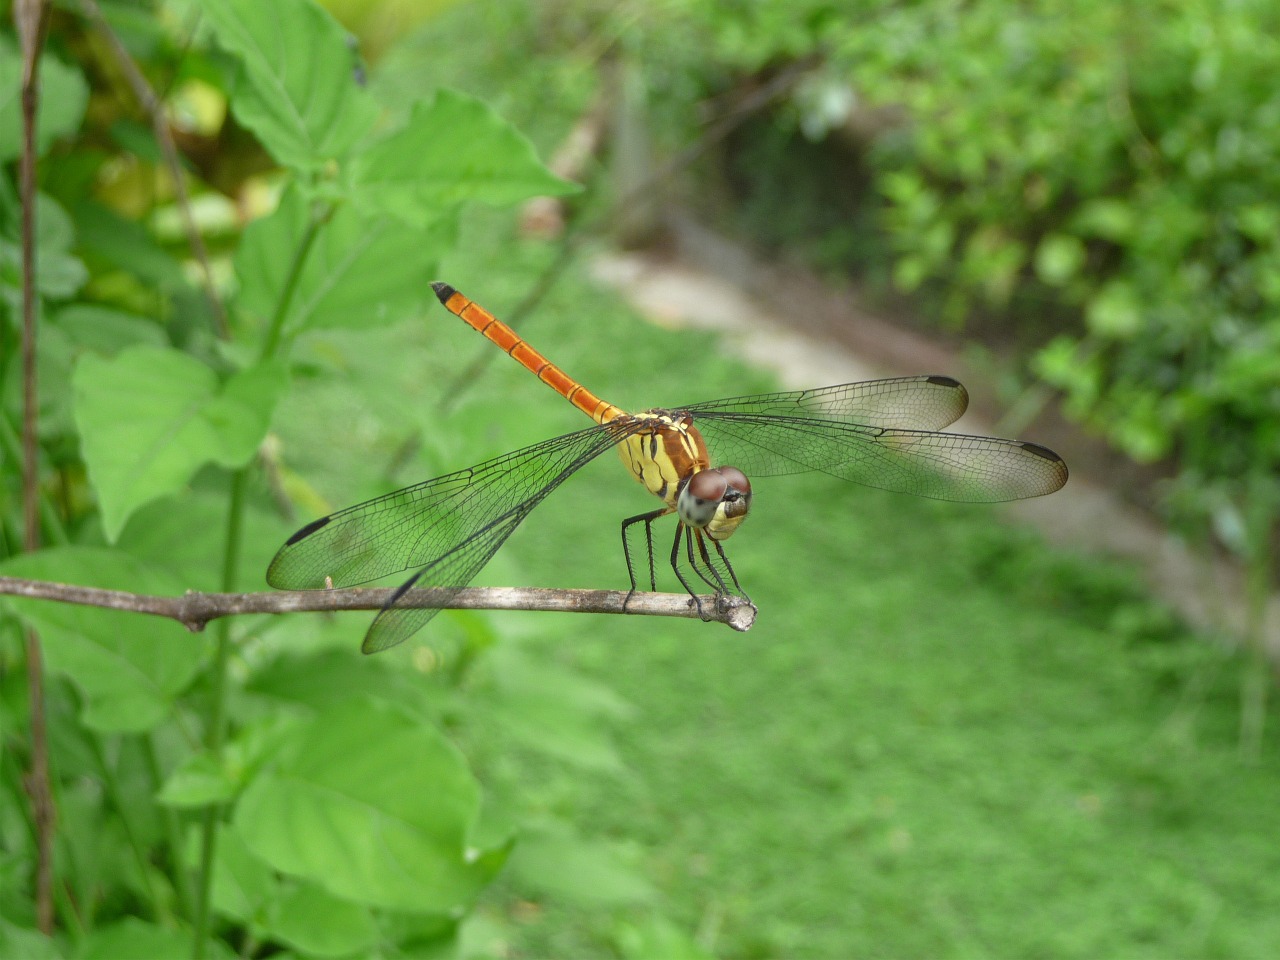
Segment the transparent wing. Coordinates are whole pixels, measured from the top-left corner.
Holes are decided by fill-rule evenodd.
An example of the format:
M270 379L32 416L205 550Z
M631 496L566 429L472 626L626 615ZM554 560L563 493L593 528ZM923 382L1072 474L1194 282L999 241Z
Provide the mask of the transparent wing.
M318 589L356 585L415 567L422 567L397 592L375 620L365 640L365 652L385 649L404 639L435 615L436 610L403 610L394 604L409 587L426 586L460 589L468 584L530 511L569 476L623 438L630 426L605 424L540 443L466 469L396 491L316 520L295 533L279 551L268 569L267 581L280 589Z
M736 466L752 477L816 470L865 485L936 499L976 502L991 502L1042 496L1064 486L1069 473L1063 460L1046 447L1023 441L935 432L933 428L902 424L948 424L961 414L968 400L961 384L946 377L918 377L834 386L817 390L716 401L680 408L691 413L711 452L715 463Z
M844 384L815 389L742 397L699 403L678 408L698 415L702 413L748 415L816 419L903 429L939 430L956 421L967 410L968 396L966 389L956 380L943 376L914 376Z

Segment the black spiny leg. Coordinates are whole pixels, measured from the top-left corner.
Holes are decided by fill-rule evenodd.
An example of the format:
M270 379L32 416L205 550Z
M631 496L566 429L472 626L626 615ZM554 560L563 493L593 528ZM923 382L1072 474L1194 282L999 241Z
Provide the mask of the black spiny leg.
M682 522L677 525L670 558L672 568L676 576L682 585L690 595L697 607L699 615L705 622L711 620L703 612L700 597L693 589L681 571L679 565L681 540L682 534L687 541L689 554L692 561L692 538L691 529ZM706 580L705 576L701 577Z
M623 521L621 527L623 547L630 583L630 589L624 604L624 612L630 599L639 589L634 568L634 564L628 540L628 528L639 522L644 523L646 549L649 569L651 590L656 591L656 574L651 526L653 521L671 512L667 507L644 514L634 516Z
M704 582L711 586L718 597L728 596L734 593L728 587L721 572L712 559L706 547L706 541L711 538L704 536L701 530L696 530L694 534L698 547L700 558L704 567L714 577L714 581L700 573ZM741 592L740 586L719 543L712 542L716 545L718 555L725 565L737 591ZM690 556L691 564L694 558Z
M719 541L711 540L730 577L734 585L736 591L744 599L750 602L749 596L743 591L730 562Z

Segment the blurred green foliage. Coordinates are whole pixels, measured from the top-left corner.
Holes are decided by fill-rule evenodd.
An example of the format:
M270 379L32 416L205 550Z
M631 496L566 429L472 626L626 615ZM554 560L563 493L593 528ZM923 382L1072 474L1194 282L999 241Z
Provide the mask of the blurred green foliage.
M784 201L763 206L767 232L779 238L779 221L795 224L786 241L796 252L848 272L876 262L891 272L896 288L935 303L943 321L955 326L974 316L1005 316L1004 339L1035 346L1034 371L1065 394L1066 410L1137 461L1173 458L1180 470L1179 511L1239 527L1259 496L1272 518L1280 504L1274 479L1280 469L1280 174L1274 161L1280 142L1280 102L1273 76L1280 59L1280 8L1268 0L1158 0L1152 3L1060 0L901 3L893 0L732 3L680 0L640 20L648 31L635 41L657 92L672 86L671 75L697 79L703 98L811 55L820 62L784 107L733 146L749 157L753 190L787 196L810 172L794 169L805 148L768 151L791 134L819 141L857 115L887 110L864 157L827 163L828 186L815 185L802 212ZM840 199L849 180L867 176L878 200L876 217ZM1273 523L1227 546L1251 558L1267 548ZM888 264L872 247L881 237L893 255ZM844 224L832 224L832 209L845 211Z

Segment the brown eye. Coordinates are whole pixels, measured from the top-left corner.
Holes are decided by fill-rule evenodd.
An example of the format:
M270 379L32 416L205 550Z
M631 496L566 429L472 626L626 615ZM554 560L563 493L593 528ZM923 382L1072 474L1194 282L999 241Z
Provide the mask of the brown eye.
M690 526L701 529L712 523L720 510L725 517L735 518L745 516L750 504L750 484L743 472L734 467L724 467L697 472L691 477L680 494L677 505L677 511L682 521Z
M729 466L724 466L712 471L723 477L728 487L731 487L740 494L749 496L751 492L751 485L745 474L739 469Z
M718 470L706 470L695 474L691 477L687 487L688 494L702 501L719 501L726 491L728 484L727 480Z

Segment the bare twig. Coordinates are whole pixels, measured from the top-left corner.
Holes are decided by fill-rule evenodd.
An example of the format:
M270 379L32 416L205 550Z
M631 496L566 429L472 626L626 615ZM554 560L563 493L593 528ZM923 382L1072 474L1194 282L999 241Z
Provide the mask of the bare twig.
M273 614L381 609L396 591L392 588L355 588L309 591L281 591L250 593L189 593L177 597L148 595L67 584L0 576L0 594L84 605L158 616L178 621L193 631L201 631L208 622L226 616L249 614ZM400 605L411 608L472 609L597 613L699 618L699 611L689 594L636 593L627 601L627 591L547 588L468 588L457 591L428 588L411 590L400 600ZM747 631L754 622L756 607L741 597L699 597L705 618L726 624L738 631Z
M36 129L39 95L39 62L49 15L45 0L18 0L13 9L23 57L21 91L22 145L20 177L22 268L22 344L21 349L23 392L22 455L22 485L24 512L24 548L30 553L40 548L38 471L39 467L37 377L36 196ZM25 644L31 731L31 768L24 785L31 799L37 846L36 886L36 914L39 930L50 936L54 928L52 855L56 815L50 783L41 644L35 629L26 630Z
M80 0L81 9L107 41L126 80L152 123L157 141L173 181L177 205L192 252L200 266L205 293L214 317L217 334L225 339L228 335L228 327L225 309L217 292L207 251L193 214L186 185L185 174L168 123L162 103L118 37L110 27L95 0Z

